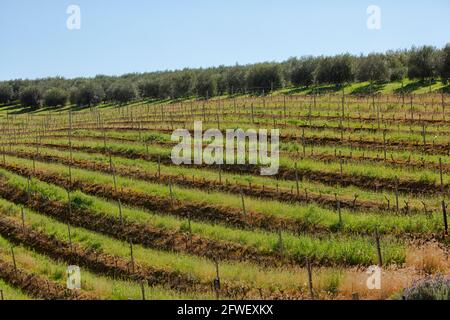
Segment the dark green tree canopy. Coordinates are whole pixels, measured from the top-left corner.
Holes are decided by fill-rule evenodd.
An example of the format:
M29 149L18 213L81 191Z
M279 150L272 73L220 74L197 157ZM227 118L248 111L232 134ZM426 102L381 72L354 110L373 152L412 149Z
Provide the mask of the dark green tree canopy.
M411 79L419 79L423 80L432 78L437 75L438 67L438 54L435 47L430 46L425 46L418 48L413 48L409 54L408 65L408 77Z
M14 93L13 88L12 86L6 83L1 84L0 82L0 104L2 104L10 102L13 98Z
M387 59L384 55L380 54L370 54L366 57L360 57L357 67L356 78L360 81L364 81L377 82L382 83L390 80L390 72L389 63Z
M390 75L390 81L400 81L404 79L406 77L408 69L407 68L407 52L405 51L388 51L385 55L388 62Z
M160 91L160 85L158 81L154 79L148 78L149 79L145 79L141 80L138 84L138 87L139 93L141 97L146 98L156 99L159 97Z
M64 89L56 88L52 88L48 90L47 90L44 95L44 105L48 107L52 107L63 106L67 103L68 98L68 94L67 93Z
M123 104L134 100L138 97L138 93L136 88L132 82L125 80L119 80L114 83L108 88L107 93L107 99L112 102Z
M440 73L440 75L444 82L448 83L450 79L450 44L447 44L447 45L443 50L441 58Z
M354 80L353 65L353 58L348 54L344 55L340 55L333 57L327 57L321 58L317 68L315 72L317 82L323 84L330 84L341 85L345 83L351 82Z
M295 59L291 61L291 69L289 73L290 80L293 85L300 86L304 86L308 87L314 83L314 72L318 65L318 60L312 57L306 57L299 60Z
M76 88L71 91L70 98L71 103L75 104L79 106L91 106L97 104L101 102L105 99L105 93L101 85L93 82L88 82L83 84L78 88Z
M194 76L192 72L188 70L184 70L180 73L174 75L172 81L172 93L174 98L184 98L193 95L194 81Z
M41 104L42 100L42 96L41 92L39 88L35 86L30 86L23 89L20 94L20 101L22 106L27 107L38 108Z
M228 68L225 73L225 76L224 74L227 90L227 92L230 94L238 93L242 93L246 91L246 72L245 67L237 66L233 66L235 67Z
M217 92L217 80L214 76L214 75L207 72L200 72L196 80L195 87L195 91L197 96L201 97L206 98L213 96L215 96Z
M247 87L249 91L256 92L268 92L273 89L280 88L282 85L282 79L281 75L280 68L277 64L271 63L267 63L263 64L254 65L249 71L247 77Z
M62 92L49 89L59 89L69 93L71 103L81 106L92 106L105 101L124 103L139 97L150 99L175 99L193 97L212 97L216 95L254 92L260 94L286 86L341 85L355 81L384 82L388 80L401 81L407 76L411 79L436 79L440 76L444 82L450 80L450 44L440 50L430 46L358 56L347 54L325 57L308 57L291 58L283 62L272 62L244 65L223 66L201 69L189 69L143 73L132 73L119 76L98 75L92 78L84 78L66 79L59 77L30 80L19 79L0 82L0 103L20 100L22 104L39 107L43 99L45 105L57 102L49 102ZM28 88L34 88L33 92Z

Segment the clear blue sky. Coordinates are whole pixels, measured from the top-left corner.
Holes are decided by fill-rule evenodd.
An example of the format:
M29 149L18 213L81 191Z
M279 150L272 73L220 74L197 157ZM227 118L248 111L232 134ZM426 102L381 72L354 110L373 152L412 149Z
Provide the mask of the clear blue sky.
M319 0L313 1L287 0L60 0L0 0L0 80L16 78L33 78L58 75L68 77L118 74L193 67L252 63L271 60L280 61L292 56L330 54L348 52L356 54L428 44L441 47L450 40L450 0L409 1L403 0ZM71 3L81 7L81 30L69 31L66 27L66 9ZM378 31L368 30L366 8L373 3L382 9L382 29Z

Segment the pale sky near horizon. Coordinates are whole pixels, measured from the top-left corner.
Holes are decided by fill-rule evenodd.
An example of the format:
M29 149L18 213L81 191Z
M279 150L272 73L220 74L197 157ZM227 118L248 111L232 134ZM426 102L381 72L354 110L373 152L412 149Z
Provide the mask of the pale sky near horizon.
M117 0L110 1L106 0L0 0L0 80L54 76L74 77L100 74L117 75L132 72L142 72L191 67L202 67L252 63L266 61L282 61L292 56L313 55L328 55L347 52L354 54L409 48L413 45L431 45L442 47L450 41L450 0L409 1L403 0L320 0L316 1L286 0ZM69 31L66 26L66 21L69 16L66 12L68 5L78 5L81 10L81 29ZM372 4L381 8L381 30L369 30L366 25L368 17L366 10Z

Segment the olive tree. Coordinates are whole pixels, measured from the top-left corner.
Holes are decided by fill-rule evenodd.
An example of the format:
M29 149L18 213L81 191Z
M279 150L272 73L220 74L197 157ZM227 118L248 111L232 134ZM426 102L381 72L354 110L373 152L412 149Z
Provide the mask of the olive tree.
M20 94L20 101L22 106L27 107L37 108L40 107L42 100L42 96L41 92L39 88L35 86L30 86L23 89Z
M0 83L0 104L2 104L10 102L13 98L13 90L12 86L6 83L2 83L1 85Z
M150 79L145 79L139 82L138 85L139 92L141 96L141 97L155 99L159 97L160 87L160 85L158 81L154 79L148 78Z
M448 83L450 79L450 44L447 44L445 48L443 49L441 58L440 71L440 75L444 83Z
M136 87L130 82L125 80L119 80L111 85L107 92L107 96L108 100L114 102L122 104L127 103L136 99L138 95Z
M52 107L63 106L67 103L68 95L66 91L62 89L58 88L52 88L48 90L47 90L44 95L44 105L48 107Z
M207 97L215 96L217 93L217 79L214 78L213 75L207 72L200 72L200 73L197 78L195 84L195 90L196 94L200 97L204 97L209 98Z
M329 84L342 85L345 83L350 82L354 80L353 65L353 61L352 57L348 54L344 55L340 55L333 57L329 57L321 58L315 71L316 81L321 84Z
M361 57L358 62L356 76L359 81L366 81L382 83L388 81L390 78L390 72L389 65L388 61L384 55L380 54L371 54L366 57Z
M252 66L249 71L247 75L247 84L248 90L255 92L267 92L272 89L281 87L282 83L282 79L280 69L277 64L269 63L265 63Z
M240 92L240 93L244 93L246 89L246 73L245 68L237 65L227 69L225 73L225 78L228 94L232 94Z
M70 99L71 103L75 104L79 106L92 106L97 104L103 101L105 97L105 94L102 86L93 82L89 82L84 84L77 88L71 90Z
M407 56L407 52L403 51L388 51L385 56L388 62L390 75L390 81L400 81L404 79L407 75L407 62L408 58Z
M317 67L317 60L311 57L306 57L299 60L293 60L292 64L289 77L292 84L296 86L304 86L308 87L314 83L314 72Z
M174 75L172 82L172 97L177 99L180 98L184 98L189 96L192 95L194 86L194 78L193 74L189 71L187 70L183 70L183 71Z
M419 48L414 48L410 51L409 55L408 64L408 78L413 79L418 79L422 80L434 78L437 74L438 64L437 52L435 48L431 46L424 46Z

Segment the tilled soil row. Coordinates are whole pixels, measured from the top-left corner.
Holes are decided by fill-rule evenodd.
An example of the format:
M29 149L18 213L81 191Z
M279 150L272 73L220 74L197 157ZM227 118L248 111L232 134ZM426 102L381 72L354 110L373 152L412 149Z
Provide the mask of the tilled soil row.
M350 118L346 117L344 118L342 127L338 124L334 125L302 124L297 125L288 122L302 120L306 121L313 120L306 117L306 120L302 115L300 118L295 116L288 118L274 119L273 116L265 115L255 114L255 120L251 122L251 119L243 120L240 116L238 121L227 119L227 115L220 114L222 117L220 122L222 126L228 126L235 127L239 125L255 125L259 127L270 126L274 124L280 129L297 129L302 128L320 131L321 130L330 130L338 132L357 132L380 133L386 132L399 133L413 133L420 134L422 133L421 129L412 131L408 129L388 128L378 127L376 126L377 120L375 120L375 126L371 127L366 126L352 127L346 126L345 123ZM117 126L145 130L147 126L162 124L161 119L150 119L147 117L143 118L141 118L132 120L128 119L115 119L111 121L107 121L106 124L109 127ZM184 127L187 122L185 115L180 120L172 116L172 119L167 122L175 127ZM216 124L217 122L215 114L213 118L209 117L202 124ZM443 132L428 130L426 134L435 135L443 134ZM269 119L269 121L261 121L260 118ZM340 118L332 121L337 122L341 122ZM91 123L91 125L96 125L99 123ZM357 121L362 124L365 121ZM382 119L384 124L386 119Z
M416 169L425 170L440 170L440 166L439 163L432 162L423 160L424 161L394 159L387 154L385 159L382 153L379 157L359 156L342 155L341 157L330 154L307 154L305 158L310 159L327 162L336 162L342 159L347 163L373 163L385 165L389 165L393 167ZM450 164L442 163L442 170L444 174L450 172Z
M300 114L295 114L291 112L287 112L287 117L274 113L262 113L256 108L254 115L256 122L258 118L271 119L275 119L276 122L281 123L291 120L322 120L341 121L342 115L336 115L336 110L322 110L324 114L310 114L306 113ZM385 117L379 120L392 125L399 124L405 124L420 125L424 124L435 125L450 125L450 120L446 119L442 119L441 113L434 118L426 117L431 114L428 112L419 112L414 114L414 118L404 116L404 113L399 114L394 120L392 117ZM171 119L172 123L180 123L191 122L195 119L199 120L203 120L205 114L207 119L216 118L217 112L210 112L202 113L194 112L189 114L189 119L186 118L186 114L170 110L172 117ZM377 123L379 119L375 116L369 116L363 115L359 116L350 116L346 115L344 119L345 121L349 120L354 122ZM251 119L251 112L227 111L221 111L220 116L224 118L229 117L246 118ZM105 124L126 123L132 123L136 127L140 121L137 118L132 121L130 116L117 117L112 121L108 120ZM155 117L151 115L140 122L154 123L159 124L166 123L170 123L170 116L163 123L160 116ZM94 122L83 122L83 125L88 125L93 126L98 125L98 121ZM75 123L74 128L80 126ZM267 108L263 110L271 110Z
M280 133L280 141L285 142L287 141L302 144L303 142L307 145L330 145L351 147L365 149L369 148L383 151L385 147L389 150L411 151L422 152L429 154L437 154L450 155L450 144L425 143L419 142L414 143L407 141L394 141L387 139L385 143L381 140L375 138L371 140L355 139L336 137L311 136L302 138L301 133L300 135L284 134ZM172 135L173 131L171 128L149 128L127 127L104 127L102 128L95 128L99 130L112 131L135 131L140 132L153 131ZM67 129L59 129L55 131L67 132ZM79 128L82 129L92 130L94 128ZM193 136L193 131L189 129L190 134ZM299 125L298 129L302 129ZM225 131L221 133L225 135Z
M304 265L304 257L287 256L274 252L263 252L251 247L220 240L212 240L193 234L176 230L168 230L138 223L93 212L87 209L73 206L71 211L68 204L48 199L43 196L31 193L29 197L27 192L0 179L0 196L11 202L28 206L32 210L42 213L59 221L107 235L122 241L130 241L153 249L186 253L213 259L235 261L247 261L267 266L280 266L288 264L297 265ZM325 265L334 265L338 264L325 258L319 263Z
M295 181L297 176L301 182L304 179L329 185L334 186L338 185L343 187L354 186L368 190L377 191L385 190L393 192L397 190L398 192L407 194L434 195L441 193L441 187L434 183L422 181L399 180L361 175L359 176L335 172L325 172L306 169L297 169L280 167L278 173L274 178ZM157 156L133 151L125 151L111 150L100 147L72 146L72 150L90 153L100 153L109 154L130 159L141 159L154 162L159 160ZM247 174L259 176L261 167L254 165L231 165L225 164L220 166L220 170L234 173ZM54 144L44 144L38 144L43 147L67 151L70 150L69 146ZM201 168L219 170L219 165L204 165L195 165L195 168ZM173 165L172 161L170 157L160 157L161 164L168 165ZM444 194L450 194L450 185L444 184ZM186 167L194 167L194 165L182 165Z
M33 274L19 268L15 268L13 264L0 259L0 277L6 282L13 287L19 288L21 290L32 297L39 299L50 300L95 300L95 297L84 292L72 291L57 283L49 280L41 276Z
M308 145L321 145L340 146L351 147L361 149L374 149L382 151L386 148L388 150L396 150L407 151L422 152L428 154L435 154L450 155L450 143L446 144L428 143L415 143L407 141L392 141L388 139L385 143L381 140L377 140L375 137L371 140L355 139L336 137L310 136L302 138L301 133L300 135L284 134L280 134L280 141L284 142L288 141ZM173 130L169 129L157 128L159 129L150 129L153 131L160 132L168 134L172 134ZM126 128L115 128L110 130L126 131L130 130ZM193 131L189 130L192 137L193 135Z
M303 156L301 156L301 152L288 152L281 150L279 155L294 158L299 158L299 157L321 161L330 162L335 162L341 159L348 162L349 161L357 163L374 163L387 164L396 167L418 169L440 170L440 164L428 161L407 160L395 159L387 155L386 160L383 156L383 152L379 157L359 156L341 155L340 157L337 155L316 153L312 155L309 151ZM104 137L92 135L85 134L81 135L73 135L72 137L82 141L89 141L93 140L98 141L105 141ZM106 141L112 141L125 142L140 145L146 142L144 142L129 138L121 137L106 137ZM151 141L148 145L158 145L166 147L173 147L178 143L166 141ZM48 135L37 137L47 138L68 139L68 135ZM442 169L445 173L450 172L450 164L442 163ZM22 145L29 145L34 143L21 142ZM205 148L208 145L204 145Z
M95 273L125 280L144 281L150 286L161 285L170 289L186 292L210 291L212 282L203 283L189 275L178 272L174 272L161 269L157 269L144 265L132 262L119 257L96 251L92 249L87 249L77 244L71 244L26 226L21 226L16 222L4 216L0 215L0 234L14 244L25 246L58 261L63 261L70 264L74 264L87 269ZM223 282L219 293L228 297L236 298L241 296L243 293L247 294L252 289L244 286L235 287Z
M350 119L346 116L343 120L343 124L342 128L339 124L334 125L302 124L292 124L288 122L294 120L311 120L307 117L302 116L299 118L294 116L290 118L282 118L276 120L276 126L281 129L285 128L288 129L310 129L319 131L324 130L332 130L338 132L357 132L380 133L386 132L412 134L410 133L422 134L421 130L412 131L408 129L388 128L383 127L379 128L376 126L377 120L370 122L376 125L373 127L350 127L345 125L345 122ZM232 127L236 127L241 124L246 126L253 125L264 128L273 125L273 117L268 118L268 115L262 115L255 114L255 119L252 123L251 119L244 121L240 120L238 121L221 119L220 124L225 127L230 123ZM127 120L117 121L111 121L107 122L107 125L112 126L125 126L131 128L145 128L145 125L161 125L161 119L157 119L155 120L140 120L131 121ZM184 120L172 120L171 124L178 127L190 122ZM205 123L217 123L217 118L215 115L213 119L209 118ZM432 130L428 130L426 134L437 135L442 132ZM257 120L259 119L257 118L270 119L270 122ZM341 118L335 120L335 122L340 122ZM383 125L388 119L383 119ZM363 123L364 121L357 121Z
M333 125L301 124L292 124L287 122L294 120L295 122L299 118L293 117L291 118L281 119L275 123L276 127L280 129L307 129L319 131L326 130L331 130L337 132L348 132L387 133L422 134L422 129L418 130L414 130L393 128L384 128L382 127L378 128L375 120L373 127L366 127L362 126L358 127L349 127L344 124L348 120L348 116L344 118L342 128L339 124ZM136 120L132 121L128 120L120 121L108 121L106 125L113 126L124 126L136 129L146 130L145 125L162 124L161 120ZM220 123L223 126L237 127L239 125L255 125L263 128L268 126L269 127L273 125L272 117L265 116L271 121L260 121L256 120L252 122L251 120L245 121L240 120L238 121L233 121L221 119ZM176 127L182 127L186 124L186 120L173 120L169 123ZM427 130L427 134L431 136L445 134L445 132L432 130ZM217 124L216 116L214 119L210 119L206 121L202 123L210 123ZM334 122L338 122L342 119L339 119ZM305 120L309 120L307 117Z
M385 149L392 150L420 152L437 155L450 155L450 144L424 143L404 141L392 141L387 139L385 143L381 140L376 139L375 136L372 140L354 139L335 137L311 136L302 138L301 134L297 135L287 134L280 133L280 141L285 142L295 142L301 144L303 143L307 145L319 145L342 146L363 149L374 149L382 151ZM73 130L80 129L93 130L93 129L109 131L142 131L140 132L151 131L169 134L173 134L173 129L169 128L147 128L131 127L107 126L105 127L101 127L91 128L87 127L73 128ZM60 129L54 129L48 132L68 132L68 128L62 128ZM193 134L192 130L189 130L192 136ZM300 125L298 128L301 129Z
M337 211L338 201L341 208L364 211L393 213L397 213L396 208L385 203L367 200L351 199L302 191L297 194L296 190L287 191L268 186L252 185L241 185L225 182L193 178L191 180L184 176L163 174L160 176L151 174L136 168L122 167L113 169L117 175L134 178L154 183L173 184L188 188L194 188L209 191L226 192L237 195L242 194L260 199L276 200L289 203L313 203ZM311 230L311 225L300 224L295 220L282 219L278 222L270 218L269 225L261 223L260 219L268 219L267 215L252 212L244 216L241 211L227 209L225 213L210 217L210 212L211 205L207 205L206 212L201 212L199 217L196 212L184 211L180 213L174 212L179 216L186 217L190 214L192 219L208 220L212 222L223 222L243 228L247 226L256 227L273 231L282 228L295 232L300 232L304 230ZM98 171L108 174L112 173L109 165L85 160L69 159L62 157L22 152L4 152L12 156L46 162L62 164L88 170ZM154 211L154 206L146 204L147 195L139 195L140 200L133 199L132 201L121 193L113 195L111 191L107 198L120 199L124 203L141 206ZM0 167L25 175L35 175L36 171L0 162ZM424 213L422 209L414 207L409 207L409 214L417 214ZM83 192L102 189L98 187L86 189L76 183L72 188L82 188ZM439 209L430 207L426 213L430 213ZM60 182L59 185L67 186L67 182ZM45 176L40 176L39 179L47 181ZM94 195L105 197L100 192ZM163 210L173 204L169 203ZM407 212L401 209L402 214ZM235 220L238 215L239 222ZM219 210L225 209L219 206Z
M325 228L303 223L293 219L271 216L256 212L243 212L234 208L217 206L204 203L194 203L186 201L181 201L176 199L172 200L146 194L128 189L122 189L116 192L113 186L85 182L80 180L69 179L60 174L48 173L38 170L34 170L16 165L7 165L0 163L0 167L26 177L34 177L42 181L59 186L66 189L73 190L78 190L91 195L111 199L119 200L123 203L133 206L142 207L148 210L183 218L190 218L194 220L225 224L242 229L262 229L267 231L276 232L279 230L285 230L295 233L312 232L310 233L328 232ZM159 181L157 177L153 177L155 182L171 181L166 177L161 176L162 181ZM110 170L105 167L102 168L106 171Z

